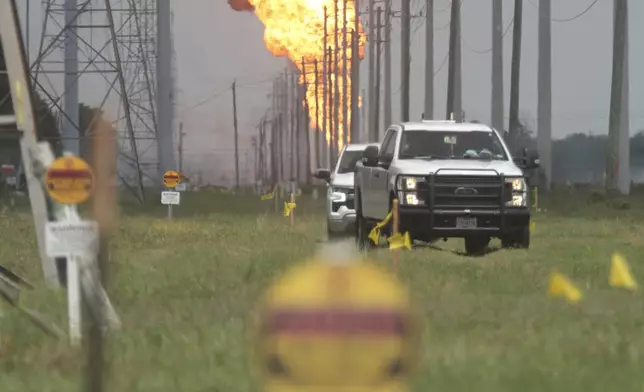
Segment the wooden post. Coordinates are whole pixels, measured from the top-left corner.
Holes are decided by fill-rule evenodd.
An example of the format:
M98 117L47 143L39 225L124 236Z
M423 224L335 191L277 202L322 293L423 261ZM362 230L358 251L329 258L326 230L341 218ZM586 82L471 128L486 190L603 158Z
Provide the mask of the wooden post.
M93 216L98 225L99 235L99 242L96 271L99 281L107 289L109 249L109 241L116 228L118 211L115 186L116 182L116 161L117 151L116 134L111 124L101 118L96 128L93 147L93 167L95 179L93 202ZM86 346L87 353L85 391L100 392L106 389L104 385L106 374L104 333L102 324L106 314L102 301L94 301L83 294L84 302L88 309L95 308L87 312L91 316L89 322Z
M398 199L393 199L392 209L393 213L392 220L392 235L398 234L399 230L399 203ZM393 249L393 265L394 273L398 274L398 270L399 258L398 249Z

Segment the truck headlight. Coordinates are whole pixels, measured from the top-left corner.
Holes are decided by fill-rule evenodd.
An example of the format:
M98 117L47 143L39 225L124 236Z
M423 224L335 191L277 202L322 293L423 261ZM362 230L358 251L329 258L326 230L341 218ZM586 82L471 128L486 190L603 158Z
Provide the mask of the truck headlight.
M344 202L347 200L347 196L350 191L350 189L338 187L332 187L331 189L331 193L330 197L333 202Z
M407 191L415 191L418 187L418 183L424 181L424 177L408 176L398 176L396 185L398 190Z
M518 207L523 207L527 206L527 184L524 178L507 178L506 181L507 184L511 184L511 199L505 203L507 206Z

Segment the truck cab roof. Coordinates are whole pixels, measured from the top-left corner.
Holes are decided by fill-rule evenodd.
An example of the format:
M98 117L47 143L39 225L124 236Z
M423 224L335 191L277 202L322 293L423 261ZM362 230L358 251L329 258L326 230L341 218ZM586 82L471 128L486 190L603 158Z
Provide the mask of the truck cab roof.
M459 123L449 120L424 120L419 122L408 122L396 124L397 126L401 127L403 131L407 130L422 131L445 131L447 130L455 132L469 132L473 131L488 132L493 132L493 128L487 125L481 123L467 122Z

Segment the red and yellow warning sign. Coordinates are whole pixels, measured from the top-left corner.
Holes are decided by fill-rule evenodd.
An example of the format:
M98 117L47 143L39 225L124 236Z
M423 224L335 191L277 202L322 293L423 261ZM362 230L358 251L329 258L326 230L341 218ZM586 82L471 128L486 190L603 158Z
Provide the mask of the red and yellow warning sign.
M163 178L163 182L166 187L170 188L174 188L179 183L181 179L181 175L178 172L174 171L168 171L164 174Z
M79 204L84 202L90 197L93 186L93 175L89 166L83 159L73 156L67 156L56 159L50 166L47 171L45 180L47 189L49 196L57 202L63 204Z
M252 330L252 344L258 372L266 392L317 392L322 391L345 392L408 392L408 379L418 363L421 347L421 324L407 291L393 276L368 264L357 262L351 265L335 265L323 262L314 262L295 267L268 290L258 310Z

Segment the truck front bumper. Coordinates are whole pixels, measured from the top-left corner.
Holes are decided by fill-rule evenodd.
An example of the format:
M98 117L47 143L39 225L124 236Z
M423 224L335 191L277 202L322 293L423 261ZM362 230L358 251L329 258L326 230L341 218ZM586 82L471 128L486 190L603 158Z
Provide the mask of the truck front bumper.
M409 231L412 238L428 240L439 237L455 237L478 236L501 237L512 233L530 225L530 208L504 208L503 210L479 209L454 210L450 209L431 209L415 206L408 206L400 205L399 210L399 226L401 232ZM467 225L458 224L462 221L467 221Z

